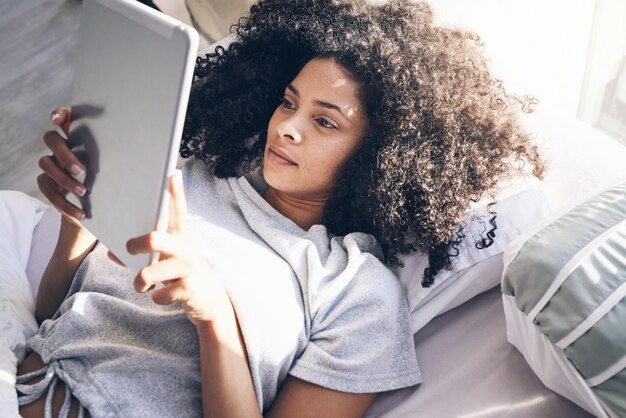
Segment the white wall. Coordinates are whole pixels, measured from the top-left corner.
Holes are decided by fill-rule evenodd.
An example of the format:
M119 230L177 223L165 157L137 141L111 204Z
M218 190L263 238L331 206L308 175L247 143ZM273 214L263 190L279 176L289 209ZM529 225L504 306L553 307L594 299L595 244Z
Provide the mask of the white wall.
M484 39L486 54L491 60L493 73L518 94L533 94L543 103L556 108L566 114L577 117L601 130L626 145L626 0L428 0L434 10L436 23L463 27L477 33Z
M542 102L573 116L577 115L592 25L595 0L435 0L429 0L434 9L436 23L458 26L474 31L483 38L487 56L491 59L493 73L519 94L532 94Z

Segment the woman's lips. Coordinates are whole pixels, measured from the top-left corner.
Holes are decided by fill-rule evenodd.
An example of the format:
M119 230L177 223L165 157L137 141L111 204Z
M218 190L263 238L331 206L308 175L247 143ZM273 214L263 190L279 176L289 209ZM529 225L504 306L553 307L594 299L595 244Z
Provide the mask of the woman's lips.
M297 164L288 159L285 155L280 155L283 153L279 150L275 150L274 148L270 147L268 151L268 159L269 159L278 164L287 165L297 165Z

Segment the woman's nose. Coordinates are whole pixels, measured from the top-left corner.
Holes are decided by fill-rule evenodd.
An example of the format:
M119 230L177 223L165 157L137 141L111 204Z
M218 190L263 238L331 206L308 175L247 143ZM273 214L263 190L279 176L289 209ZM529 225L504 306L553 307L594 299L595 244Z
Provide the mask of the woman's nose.
M279 124L278 128L278 132L281 137L284 137L292 142L299 143L302 141L302 131L301 122L298 116L294 114L286 118Z

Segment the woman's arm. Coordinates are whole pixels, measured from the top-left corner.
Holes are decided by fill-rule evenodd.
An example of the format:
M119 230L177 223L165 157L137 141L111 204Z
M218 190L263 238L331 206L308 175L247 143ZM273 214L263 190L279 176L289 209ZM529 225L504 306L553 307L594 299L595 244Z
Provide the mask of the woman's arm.
M375 399L376 394L372 393L359 394L340 392L326 388L289 376L283 385L273 405L266 415L271 418L294 417L311 418L315 417L342 418L361 418Z
M39 161L39 165L43 172L37 179L41 192L62 215L60 231L56 247L44 273L39 287L35 312L36 319L40 323L49 318L54 314L66 296L77 268L88 253L92 251L97 239L77 221L84 218L84 212L66 199L66 193L71 192L80 197L86 193L85 187L73 177L80 174L85 169L67 145L67 140L56 131L50 131L45 133L43 140L46 146L52 151L52 155L42 157ZM70 121L70 110L63 108L58 108L52 114L50 118L53 124L61 128L63 132L67 137Z
M245 347L232 305L228 302L218 320L209 325L202 327L197 327L200 344L200 354L202 385L202 393L204 417L261 417L248 365Z
M89 231L68 220L63 216L61 223L61 227L57 244L40 282L35 309L35 317L40 325L44 320L52 317L65 298L69 289L76 271L84 259L95 247L96 239Z

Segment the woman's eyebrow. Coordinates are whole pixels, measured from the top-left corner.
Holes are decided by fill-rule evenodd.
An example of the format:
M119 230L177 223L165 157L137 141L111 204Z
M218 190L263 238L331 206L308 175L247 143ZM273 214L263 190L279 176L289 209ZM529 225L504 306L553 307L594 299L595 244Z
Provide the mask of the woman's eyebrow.
M325 108L329 109L333 109L340 113L344 118L348 119L348 118L341 110L337 105L320 100L316 100L312 102L319 106L325 107ZM300 97L300 93L297 88L294 87L292 83L287 86L287 90L291 91L296 97Z
M287 87L287 89L291 91L296 97L299 97L299 91L291 84L290 83Z
M326 108L333 109L339 112L344 118L348 119L347 117L341 110L337 105L331 103L318 100L315 100L314 103L315 104Z
M340 107L334 104L327 102L319 100L315 100L313 104L318 105L326 108L333 109L339 112L344 118L348 119L348 117L341 111ZM299 92L292 84L287 85L287 89L291 91L296 97L300 97Z

